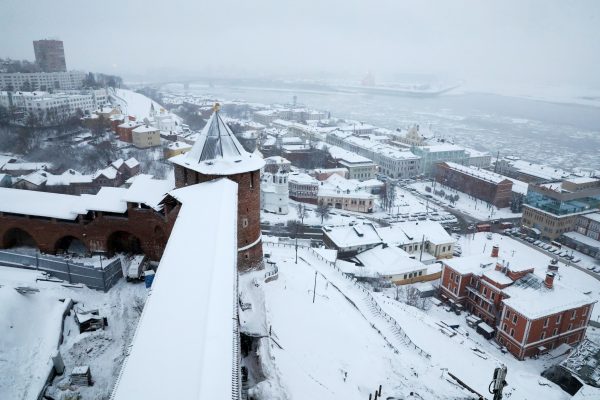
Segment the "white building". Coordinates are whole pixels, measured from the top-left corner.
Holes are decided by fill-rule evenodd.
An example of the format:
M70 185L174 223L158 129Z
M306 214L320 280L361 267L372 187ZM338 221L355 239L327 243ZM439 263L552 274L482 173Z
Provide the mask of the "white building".
M288 214L289 195L288 178L288 173L284 170L280 170L275 173L265 173L261 180L261 209L268 212L285 215Z
M0 73L0 90L8 90L15 91L22 90L28 86L28 89L34 91L61 90L72 90L79 89L83 86L83 82L86 76L85 72L79 71L67 71L65 72L45 72L23 73ZM28 81L29 85L26 84Z
M401 150L393 146L362 138L355 136L351 133L339 131L333 131L327 137L327 143L340 147L370 159L378 165L380 172L392 178L410 178L421 174L421 158L407 150Z
M157 128L150 126L142 125L132 130L132 141L133 145L139 148L147 148L161 145L160 144L160 132Z
M10 92L4 91L0 92L0 105L5 107L14 109L18 113L23 113L27 115L35 115L40 121L40 125L49 124L73 116L78 109L84 113L90 113L102 106L108 104L108 97L104 90L90 90L88 91L68 91L51 94L47 92L38 91L30 92Z

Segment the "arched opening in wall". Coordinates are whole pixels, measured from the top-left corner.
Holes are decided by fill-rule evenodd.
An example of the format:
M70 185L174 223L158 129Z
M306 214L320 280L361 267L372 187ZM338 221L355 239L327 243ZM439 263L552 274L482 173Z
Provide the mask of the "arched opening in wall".
M18 228L12 228L7 231L3 236L2 245L3 248L9 248L22 247L37 248L38 246L36 242L30 234L22 229Z
M110 256L116 253L137 254L141 254L143 253L141 245L141 242L138 237L128 232L124 231L117 231L108 236L107 243L107 250Z
M76 237L72 236L64 236L57 241L53 249L58 253L66 253L75 254L83 256L87 254L88 250L86 246L83 241Z

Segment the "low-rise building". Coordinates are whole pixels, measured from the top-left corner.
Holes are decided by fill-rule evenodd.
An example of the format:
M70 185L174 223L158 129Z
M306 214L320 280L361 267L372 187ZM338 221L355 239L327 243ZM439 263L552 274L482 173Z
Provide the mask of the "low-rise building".
M435 260L452 257L454 245L456 240L450 236L438 222L432 221L419 221L417 222L407 222L396 224L383 228L379 228L370 223L365 223L352 226L327 227L323 228L324 242L327 248L337 250L340 258L350 257L383 243L389 246L398 247L425 264L432 264Z
M432 278L428 273L428 266L411 256L410 254L398 247L379 245L373 248L357 254L356 258L359 262L352 272L352 275L358 278L385 279L390 281L395 284L399 285L424 281ZM439 278L439 271L437 275Z
M507 178L503 176L484 169L458 164L451 162L443 162L437 164L435 178L437 182L468 194L491 204L499 208L508 207L512 198L512 190L513 182Z
M566 245L592 257L600 259L600 213L596 212L577 216L575 222L575 230L571 232L567 232L562 235L559 240Z
M288 180L289 184L289 198L293 200L314 204L317 204L317 200L320 183L316 179L305 173L291 173Z
M285 215L289 213L289 199L288 172L282 169L274 173L265 172L261 178L261 209L268 212Z
M377 171L377 165L370 159L336 146L329 146L328 151L336 166L346 168L348 171L347 179L356 179L362 181L373 179L375 178Z
M5 73L0 73L0 90L15 91L23 90L34 91L63 90L76 90L82 88L86 75L84 71L63 71L59 72Z
M139 148L146 148L158 146L160 145L160 132L157 128L146 125L136 127L132 131L132 141L133 145Z
M317 180L322 181L326 180L334 174L346 179L348 178L348 170L345 168L319 168L314 170L314 175Z
M164 155L165 159L167 159L173 157L177 155L182 154L188 151L192 148L192 145L182 141L177 141L173 142L170 142L166 147L164 150Z
M355 136L352 133L344 131L332 131L327 137L327 143L334 145L368 158L378 165L380 172L392 178L408 178L417 176L421 174L421 158L407 150L401 150L391 145Z
M277 156L271 156L273 157L268 157L264 159L265 163L264 172L275 173L281 170L281 171L290 172L291 168L291 162L283 157Z
M431 176L435 175L436 171L436 165L443 162L451 162L464 165L468 164L468 157L464 148L453 144L445 143L430 145L422 146L413 146L411 149L412 153L420 157L422 173Z
M557 168L546 165L538 164L519 159L518 157L509 156L496 161L494 168L495 172L529 183L540 183L558 181L568 178L571 174L570 172Z
M524 201L523 208L522 225L539 231L539 236L553 240L563 234L574 230L577 218L582 215L597 211L600 206L600 179L590 178L569 178L559 182L536 184L529 184L527 195Z
M496 332L496 340L516 357L520 359L539 355L564 343L575 345L583 339L595 301L583 294L554 283L554 272L543 269L538 273L534 266L505 264L499 258L499 247L494 245L490 255L472 255L443 261L441 284L441 297L458 309L465 309L482 320Z

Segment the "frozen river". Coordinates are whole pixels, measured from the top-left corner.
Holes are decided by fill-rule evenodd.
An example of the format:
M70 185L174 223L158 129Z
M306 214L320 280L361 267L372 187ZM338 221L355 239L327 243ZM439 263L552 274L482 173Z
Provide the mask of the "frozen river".
M390 129L403 128L416 123L429 127L438 135L453 140L457 143L488 151L495 155L499 151L501 156L514 155L533 161L568 168L578 167L600 169L600 108L573 104L562 104L482 93L449 94L436 97L419 98L337 91L241 86L219 84L211 88L201 85L191 85L190 93L209 95L228 100L240 100L268 104L277 104L291 103L295 94L300 104L330 112L333 117L353 119Z

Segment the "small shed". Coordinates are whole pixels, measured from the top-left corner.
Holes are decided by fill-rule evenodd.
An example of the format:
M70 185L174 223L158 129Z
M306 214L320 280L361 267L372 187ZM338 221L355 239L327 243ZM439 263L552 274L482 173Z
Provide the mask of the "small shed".
M489 339L493 338L495 330L487 324L484 322L480 322L477 326L476 331L487 339Z
M80 386L92 386L92 381L91 374L89 366L77 366L73 368L70 378L72 384Z
M100 316L98 310L82 311L84 310L75 310L75 321L77 324L81 333L89 331L94 331L100 329L104 329L108 325L105 317Z

